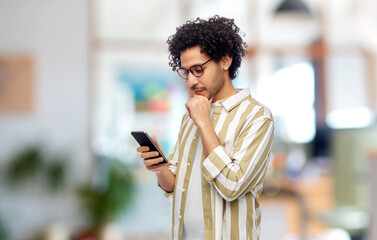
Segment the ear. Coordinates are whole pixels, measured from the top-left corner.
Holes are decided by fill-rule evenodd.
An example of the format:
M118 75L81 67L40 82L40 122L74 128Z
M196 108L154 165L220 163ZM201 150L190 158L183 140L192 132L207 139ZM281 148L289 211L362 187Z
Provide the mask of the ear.
M224 71L230 70L229 69L230 65L231 67L232 61L232 57L228 56L230 55L226 55L222 57L221 60L221 66Z

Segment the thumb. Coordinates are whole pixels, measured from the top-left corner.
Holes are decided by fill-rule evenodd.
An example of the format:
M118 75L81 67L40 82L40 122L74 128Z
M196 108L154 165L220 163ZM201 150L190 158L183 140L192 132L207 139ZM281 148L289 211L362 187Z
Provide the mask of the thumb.
M186 104L186 108L190 118L191 118L191 113L189 108Z
M151 135L151 137L153 141L161 151L163 151L162 147L158 142L155 136L153 135Z
M209 99L208 101L208 105L211 109L212 100L213 102L213 97Z
M157 140L155 136L153 135L151 135L151 137L154 143L158 145L159 145Z

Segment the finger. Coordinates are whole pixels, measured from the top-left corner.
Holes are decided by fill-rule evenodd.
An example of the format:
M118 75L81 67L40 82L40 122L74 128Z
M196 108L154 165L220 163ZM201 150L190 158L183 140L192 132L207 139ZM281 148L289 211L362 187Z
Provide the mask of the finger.
M168 167L168 164L156 164L154 165L153 165L146 167L147 169L154 172L158 172L167 167Z
M144 161L144 165L147 167L161 163L163 160L163 158L161 157L157 158L156 158L145 160Z
M157 151L153 151L151 152L144 152L141 154L141 158L145 159L154 158L159 156L159 153Z
M196 95L192 98L194 101L201 100L210 100L206 97L201 95Z
M150 150L149 147L145 146L142 146L137 148L137 152L148 152Z

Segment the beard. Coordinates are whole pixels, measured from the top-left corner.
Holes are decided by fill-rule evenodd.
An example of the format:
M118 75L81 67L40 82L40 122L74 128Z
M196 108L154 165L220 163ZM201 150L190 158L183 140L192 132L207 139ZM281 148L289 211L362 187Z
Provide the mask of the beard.
M202 95L208 98L209 101L211 99L219 93L224 86L225 82L225 78L221 69L222 68L218 68L216 73L214 77L213 75L212 85L210 86L205 87L201 87L193 86L189 88L193 91L198 90L202 90L207 92L208 96Z
M215 80L213 82L213 86L211 86L208 90L209 94L208 98L209 100L211 99L218 94L223 87L225 83L225 77L223 75L222 71L219 69L215 77Z

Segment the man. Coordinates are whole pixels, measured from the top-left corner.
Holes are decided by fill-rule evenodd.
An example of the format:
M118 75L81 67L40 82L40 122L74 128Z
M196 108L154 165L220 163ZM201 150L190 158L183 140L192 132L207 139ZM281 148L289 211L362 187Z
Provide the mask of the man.
M158 164L163 158L156 158L157 152L149 151L148 147L140 147L136 150L141 153L146 169L156 172L159 186L168 194L173 194L173 220L172 239L259 239L260 232L261 212L258 200L267 166L273 138L273 119L269 110L251 97L248 89L235 89L231 82L237 75L246 46L239 34L239 29L232 19L215 16L208 20L198 19L190 21L178 28L176 33L168 39L170 66L177 71L180 77L186 80L193 96L186 104L187 113L183 117L176 145L168 158L170 164ZM154 135L153 140L158 144Z

